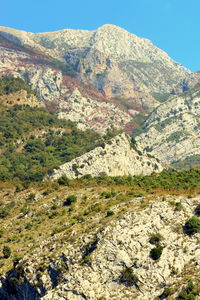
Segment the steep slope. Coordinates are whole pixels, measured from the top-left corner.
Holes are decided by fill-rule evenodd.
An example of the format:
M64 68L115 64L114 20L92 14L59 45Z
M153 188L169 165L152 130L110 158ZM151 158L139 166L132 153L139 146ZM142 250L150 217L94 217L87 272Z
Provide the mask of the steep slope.
M130 144L130 140L128 136L123 133L123 134L117 136L105 143L91 151L85 154L80 157L74 159L70 162L65 164L54 170L52 174L47 178L51 180L55 180L64 175L70 178L74 178L83 176L89 174L96 177L101 175L112 176L134 175L139 174L150 174L153 172L159 172L163 170L162 166L157 160L146 153L137 152L137 149L132 149Z
M178 161L182 161L188 157L193 157L199 160L200 156L200 135L200 93L198 89L184 94L181 96L174 96L154 110L147 120L143 129L144 132L135 138L137 146L140 150L146 149L148 152L157 157L163 162L172 163Z
M199 299L200 292L199 267L199 244L200 234L187 235L183 224L193 215L199 201L198 188L194 197L182 191L183 195L175 195L175 189L177 180L184 188L189 183L196 182L199 189L199 178L200 174L197 170L178 174L165 172L157 176L144 177L140 176L135 177L98 179L89 181L85 179L69 182L67 187L48 183L33 186L26 190L18 191L11 185L1 185L0 197L3 201L1 212L2 229L0 238L1 244L11 247L11 254L8 258L1 256L0 296L1 300L42 299L67 299L71 300L82 299L94 300L103 298L108 299L135 299L142 300L165 299L163 292L173 295L174 299L187 284L192 280L196 287L196 296L190 299ZM153 259L150 252L159 245L163 247L159 258ZM164 196L161 190L154 187L160 182L160 186L165 187L164 192L170 193L169 182L172 188L171 193ZM66 206L66 199L73 196L76 201ZM2 210L7 208L7 214L3 216ZM190 193L195 193L191 185Z
M85 263L81 264L81 252L77 249L68 248L63 254L66 255L69 270L64 278L63 283L59 284L56 289L48 292L42 299L46 300L53 299L58 300L63 299L87 299L94 300L103 298L108 299L133 299L142 300L159 299L167 287L173 287L174 294L180 291L180 286L184 281L184 273L191 276L198 277L200 248L198 244L200 238L199 234L192 238L185 237L181 231L181 226L185 221L185 216L183 211L179 212L175 212L169 204L164 203L157 199L157 203L152 203L145 209L140 212L131 212L126 214L118 221L115 220L100 233L96 235L95 240L91 241L90 245L95 245L85 257ZM159 232L163 239L162 244L164 249L160 259L155 262L149 255L154 246L149 243L150 237ZM183 199L182 206L188 214L192 214L191 207L193 203ZM137 200L129 204L137 210ZM74 260L70 264L70 258Z
M75 89L69 98L65 101L60 101L58 105L58 118L63 119L70 120L77 123L78 128L82 130L90 129L95 131L101 134L106 134L107 130L112 129L113 127L117 129L121 129L125 127L132 119L132 117L129 113L122 110L115 105L111 103L107 102L99 102L94 100L89 97L82 96L79 90Z

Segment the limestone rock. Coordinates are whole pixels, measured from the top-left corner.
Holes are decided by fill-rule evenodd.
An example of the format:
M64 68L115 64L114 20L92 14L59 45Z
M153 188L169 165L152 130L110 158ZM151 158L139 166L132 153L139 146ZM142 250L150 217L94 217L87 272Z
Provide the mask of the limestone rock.
M110 103L106 102L99 102L87 97L82 96L79 90L75 89L69 98L65 101L60 101L59 106L59 110L58 117L62 119L70 120L77 123L78 128L82 130L90 129L95 131L101 134L105 134L107 130L113 127L117 129L122 129L125 125L131 121L131 116L127 113L121 110L116 106Z
M97 147L93 150L85 154L80 157L74 159L70 162L62 165L58 168L54 170L52 174L48 176L48 179L55 180L64 175L70 178L74 178L84 176L82 175L90 174L95 177L102 175L113 176L117 176L143 174L150 174L153 172L158 172L163 169L162 165L159 163L157 159L148 156L145 152L141 153L131 148L130 139L127 135L123 133L123 134L116 136L106 143L103 143L101 147Z
M144 133L135 138L136 144L141 151L145 149L158 158L163 162L171 163L179 160L183 160L189 156L198 155L200 154L200 120L199 116L200 108L200 101L199 90L192 93L189 92L181 96L173 96L167 101L162 104L151 113L146 122L144 129Z

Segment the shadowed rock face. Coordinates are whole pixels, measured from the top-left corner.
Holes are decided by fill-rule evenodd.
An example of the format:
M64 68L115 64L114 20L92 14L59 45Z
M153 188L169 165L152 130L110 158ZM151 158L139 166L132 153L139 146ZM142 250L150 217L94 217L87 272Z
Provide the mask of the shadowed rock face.
M80 177L84 175L89 174L95 177L103 174L109 176L120 176L127 175L146 174L150 174L153 172L160 172L163 168L159 162L154 158L148 156L145 152L141 153L131 148L130 141L129 137L124 134L122 134L115 137L106 143L102 143L102 147L98 147L91 151L75 159L70 162L63 165L53 171L52 175L49 176L48 179L55 180L64 175L70 178Z

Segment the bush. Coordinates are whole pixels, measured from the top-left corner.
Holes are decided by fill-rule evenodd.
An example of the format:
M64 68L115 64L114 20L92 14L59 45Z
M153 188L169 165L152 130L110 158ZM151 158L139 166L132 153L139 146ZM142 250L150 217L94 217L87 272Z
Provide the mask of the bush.
M31 201L35 200L36 194L34 193L30 193L28 197L28 200Z
M59 185L69 185L69 179L64 175L60 177L57 182L58 182Z
M195 300L198 293L195 287L195 286L191 280L190 280L185 288L183 288L181 292L179 294L176 299L179 300Z
M9 246L4 246L3 248L3 252L4 258L9 258L11 254L11 250Z
M107 212L106 217L113 216L114 214L115 213L111 210L110 210L108 211Z
M159 245L161 241L163 238L161 234L157 233L155 234L154 234L150 237L149 242L154 245Z
M195 209L195 211L194 211L197 216L200 216L200 205L199 203Z
M116 196L116 192L112 191L105 191L101 193L101 197L106 199L111 198Z
M128 267L126 267L122 272L120 277L120 281L121 283L125 283L129 286L136 285L138 284L139 280L137 276L137 275L134 274L132 268Z
M68 206L77 201L77 197L74 195L69 195L65 201L64 200L63 206Z
M191 235L199 232L200 230L200 219L198 217L194 216L190 218L185 224L185 230L188 235Z
M48 189L44 191L43 194L45 196L46 196L52 193L54 191L52 189Z
M163 292L159 297L159 299L165 299L174 294L176 292L170 287L166 287Z
M150 252L150 256L153 260L157 260L161 257L163 249L164 248L160 245L156 246L158 247L153 248Z

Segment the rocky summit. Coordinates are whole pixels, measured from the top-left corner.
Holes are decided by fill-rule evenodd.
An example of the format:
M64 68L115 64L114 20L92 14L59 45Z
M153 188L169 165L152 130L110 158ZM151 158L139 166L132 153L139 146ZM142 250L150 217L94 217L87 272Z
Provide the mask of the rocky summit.
M10 74L24 78L32 87L37 93L42 100L55 102L64 100L65 102L72 95L75 88L78 88L83 97L88 97L99 105L103 102L107 102L127 113L130 117L126 118L129 125L125 124L120 125L122 129L134 127L133 123L128 121L132 116L141 112L145 114L149 112L161 102L163 95L167 97L172 93L178 93L187 90L195 85L198 80L198 76L172 60L165 52L153 45L151 41L136 36L119 27L112 25L104 25L96 30L90 31L65 29L65 30L47 33L31 33L4 27L0 27L1 66L0 70L1 74ZM95 109L91 109L91 114L95 115ZM93 126L94 121L87 121ZM111 111L107 108L108 115Z

